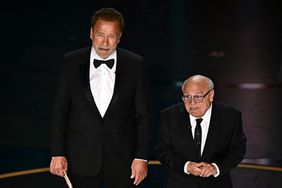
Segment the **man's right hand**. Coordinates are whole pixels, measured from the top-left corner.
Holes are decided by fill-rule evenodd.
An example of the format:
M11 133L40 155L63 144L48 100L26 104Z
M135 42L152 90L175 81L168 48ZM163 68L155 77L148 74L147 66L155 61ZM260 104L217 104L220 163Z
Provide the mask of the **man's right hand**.
M55 175L57 175L63 177L64 175L64 171L67 171L67 165L68 167L67 159L63 156L54 156L56 157L52 157L52 159L50 163L50 172Z

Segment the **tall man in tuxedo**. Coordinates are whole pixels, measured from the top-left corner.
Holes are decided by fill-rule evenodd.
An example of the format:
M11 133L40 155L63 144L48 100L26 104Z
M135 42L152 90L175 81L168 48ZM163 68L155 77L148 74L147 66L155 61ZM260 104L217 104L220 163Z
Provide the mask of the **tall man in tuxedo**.
M64 57L64 62L59 72L55 97L51 144L51 151L52 159L50 165L50 172L62 177L67 170L74 188L99 188L103 186L110 188L128 188L137 187L146 176L151 124L152 119L151 114L148 80L142 57L126 50L117 47L121 37L124 25L123 14L112 8L103 8L93 14L91 22L90 37L92 41L92 46L67 53Z
M243 159L246 151L246 138L242 128L241 112L232 107L227 106L219 103L213 102L215 92L212 80L202 75L194 75L186 80L183 84L182 88L183 94L183 102L174 105L165 109L161 112L161 124L159 128L159 140L157 145L157 149L161 163L169 169L168 188L182 188L186 187L193 188L232 188L231 178L229 173L231 169L235 168Z

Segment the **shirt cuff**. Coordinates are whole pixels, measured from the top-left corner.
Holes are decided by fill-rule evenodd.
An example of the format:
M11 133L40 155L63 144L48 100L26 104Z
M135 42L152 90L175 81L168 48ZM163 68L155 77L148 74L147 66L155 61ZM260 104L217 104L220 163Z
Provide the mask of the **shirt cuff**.
M184 171L186 174L190 174L187 169L187 167L190 162L191 161L187 161L184 166Z
M215 173L214 177L218 177L220 173L218 166L214 163L210 163L216 168L216 175Z
M136 160L143 161L147 163L148 161L144 159L135 158L134 160Z

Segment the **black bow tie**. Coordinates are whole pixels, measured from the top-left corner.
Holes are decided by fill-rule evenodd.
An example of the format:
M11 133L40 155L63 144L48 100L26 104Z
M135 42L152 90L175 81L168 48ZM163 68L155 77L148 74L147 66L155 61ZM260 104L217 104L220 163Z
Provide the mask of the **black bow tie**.
M95 68L99 67L101 64L105 64L111 69L113 67L114 63L114 59L106 60L100 60L94 59L94 62L93 63Z

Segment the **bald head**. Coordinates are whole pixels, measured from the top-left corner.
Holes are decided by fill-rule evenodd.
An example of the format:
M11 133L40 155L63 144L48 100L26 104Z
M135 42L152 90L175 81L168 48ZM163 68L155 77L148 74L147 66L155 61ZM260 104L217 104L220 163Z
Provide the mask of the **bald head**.
M184 92L186 87L188 87L190 85L197 85L198 87L205 88L208 90L210 90L214 88L214 84L212 80L209 78L205 76L201 75L196 75L192 76L185 80L182 86L182 91Z

